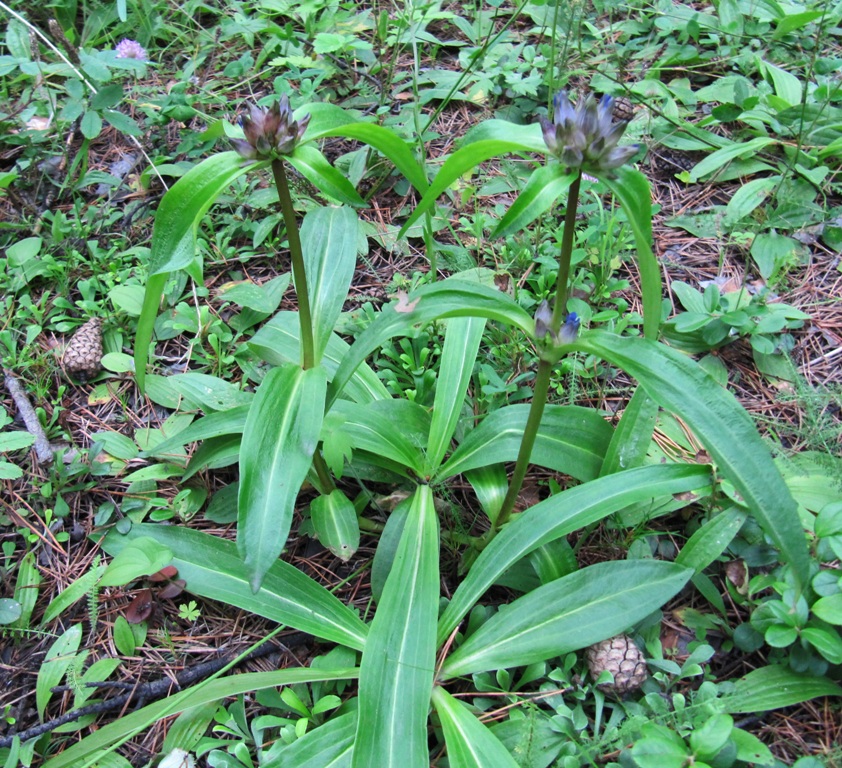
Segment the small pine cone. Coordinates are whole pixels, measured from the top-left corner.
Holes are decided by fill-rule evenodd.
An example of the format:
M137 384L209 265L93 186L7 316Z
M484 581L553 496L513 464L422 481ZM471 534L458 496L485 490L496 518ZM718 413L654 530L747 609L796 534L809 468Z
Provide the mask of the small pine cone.
M615 99L613 103L613 116L616 120L631 121L634 116L634 108L632 102L627 98L621 97Z
M603 691L624 695L639 688L648 676L645 660L640 650L631 638L626 635L619 635L590 646L586 651L586 658L591 678L596 682L603 671L608 670L614 677L614 685L605 683L598 686Z
M102 320L98 318L93 318L77 329L67 345L62 360L65 370L83 383L92 378L100 371L103 353L102 340Z

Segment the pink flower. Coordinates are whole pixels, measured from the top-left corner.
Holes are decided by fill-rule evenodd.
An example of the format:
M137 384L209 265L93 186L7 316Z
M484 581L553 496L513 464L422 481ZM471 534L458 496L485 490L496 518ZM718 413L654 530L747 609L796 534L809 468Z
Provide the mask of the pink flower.
M135 59L141 61L148 61L148 56L146 51L138 42L124 38L116 47L116 52L117 58L130 59Z

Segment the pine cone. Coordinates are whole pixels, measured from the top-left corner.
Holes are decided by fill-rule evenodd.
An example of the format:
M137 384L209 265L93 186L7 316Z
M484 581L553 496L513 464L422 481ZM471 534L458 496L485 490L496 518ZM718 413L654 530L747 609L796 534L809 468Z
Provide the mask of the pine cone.
M101 370L101 360L103 355L102 340L102 320L98 318L92 318L75 332L67 345L62 360L65 371L78 379L83 383L95 376Z
M598 686L602 690L623 695L639 688L648 676L645 660L640 650L628 635L619 635L590 646L586 651L586 659L591 677L595 682L605 669L612 673L614 680L613 684L604 683Z
M613 117L618 120L631 121L634 116L634 107L631 101L625 97L619 97L614 100L613 105Z

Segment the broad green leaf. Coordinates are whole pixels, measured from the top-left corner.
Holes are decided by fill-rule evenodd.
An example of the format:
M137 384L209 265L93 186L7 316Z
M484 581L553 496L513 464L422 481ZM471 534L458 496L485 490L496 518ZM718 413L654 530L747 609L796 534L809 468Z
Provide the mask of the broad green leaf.
M771 144L775 143L774 139L766 137L757 137L746 142L734 143L715 151L694 166L690 173L690 181L694 182L707 175L713 173L733 159L747 155L753 155Z
M456 699L440 686L434 686L433 691L433 703L440 719L445 739L449 764L453 768L517 768L517 764L508 751L486 726L470 713L464 704Z
M135 340L135 368L138 385L142 390L145 382L146 364L155 321L168 273L188 266L194 261L196 254L195 242L197 228L201 219L222 191L241 175L266 166L267 162L247 164L236 152L231 151L218 154L204 160L181 177L166 193L157 208L153 229L148 280Z
M398 234L398 239L402 239L413 224L433 207L439 196L443 193L455 182L478 165L491 158L510 153L528 153L536 150L510 138L503 138L478 141L455 151L444 163L410 216ZM542 150L546 153L546 144Z
M693 569L699 574L706 568L725 550L739 531L747 517L747 512L733 505L707 522L692 535L676 558L674 562Z
M427 721L435 667L435 625L439 599L438 528L432 493L428 486L420 486L416 491L403 531L395 560L373 619L360 666L358 725L352 765L356 768L428 768L430 760L427 743Z
M415 326L424 325L434 320L452 317L484 317L518 328L528 335L533 334L534 324L532 318L507 295L478 283L450 278L440 282L423 286L416 291L405 301L394 302L383 309L375 321L358 336L337 370L329 390L328 405L332 404L358 366L385 341L395 336L409 334Z
M467 147L474 144L487 141L514 142L521 148L517 151L546 154L548 151L540 124L536 122L522 125L499 119L491 119L482 122L469 130L462 141L462 146Z
M560 406L550 405L545 407L530 461L534 464L561 471L583 481L598 477L605 452L610 442L613 431L609 424L594 410L577 406ZM482 466L516 460L530 407L526 405L512 405L493 411L473 430L469 433L436 475L437 479L441 480Z
M44 764L44 768L88 768L98 760L100 752L142 731L150 725L165 717L177 714L187 709L229 697L258 690L305 683L349 679L356 677L357 669L332 670L301 668L265 672L237 674L197 685L130 713L125 714L99 729L81 741L67 748Z
M814 21L821 18L825 13L821 10L814 10L797 13L790 13L777 20L777 24L774 32L772 38L777 40L798 29L800 29Z
M247 416L240 455L240 475L237 543L247 565L253 590L257 591L264 575L283 549L291 524L294 505L300 488L309 471L318 442L324 413L326 375L322 367L304 370L293 364L270 370L261 384Z
M248 405L255 399L253 394L242 390L235 384L211 375L192 372L167 377L169 385L185 399L181 406L182 410L187 409L200 409L206 412L213 411L224 411L233 409L239 406Z
M740 186L726 206L726 211L723 224L727 226L734 225L750 215L755 209L766 201L782 180L779 175L775 175L751 180Z
M324 768L350 768L353 751L354 739L357 723L357 713L351 712L332 719L286 746L277 757L260 763L260 768Z
M415 188L423 194L429 186L425 171L415 158L410 145L395 135L393 131L378 125L360 122L347 124L324 132L322 136L340 136L365 142L380 152L391 161L394 165Z
M48 624L79 600L89 594L107 566L103 563L89 570L69 585L55 598L49 604L46 608L41 623L42 627Z
M165 567L171 562L173 554L168 548L153 538L149 537L140 537L135 539L116 556L108 566L100 579L100 586L119 586L127 584L138 578L151 575Z
M792 107L797 105L801 102L802 94L802 84L798 77L787 71L769 62L757 57L758 68L762 73L765 69L765 74L772 84L776 95Z
M670 348L646 339L621 337L605 332L586 332L573 344L566 347L601 357L634 376L660 406L682 418L714 459L720 473L732 482L765 532L780 550L802 585L807 583L810 566L805 538L795 503L750 417L730 392L724 389L691 359Z
M371 588L375 601L380 602L386 582L393 566L408 514L412 504L412 497L408 497L402 501L389 513L382 531L378 539L377 546L371 568Z
M599 173L595 174L612 192L620 203L627 216L635 238L636 253L641 285L641 295L644 318L644 337L657 340L660 323L662 290L660 266L652 250L652 209L651 190L645 176L634 168L623 166L608 174Z
M736 681L733 692L721 698L720 702L723 710L729 713L756 713L795 705L817 697L832 696L842 696L842 688L827 678L804 675L795 672L785 665L777 664L756 669Z
M682 493L710 483L710 468L696 465L657 465L628 470L604 477L559 493L535 505L513 519L490 543L477 558L467 576L457 589L439 621L438 644L442 644L479 599L509 567L538 547L597 521L630 504L667 494Z
M526 185L498 223L491 235L491 238L506 237L525 228L541 215L550 209L557 199L567 191L577 174L567 172L565 167L556 162L538 167L532 172Z
M454 318L448 322L441 356L427 446L425 474L429 476L435 472L449 448L464 404L466 391L469 385L486 322L483 318Z
M143 536L153 538L173 552L172 563L178 570L179 578L186 580L186 591L199 596L220 601L327 640L356 649L363 648L368 628L355 614L322 586L288 563L278 560L272 564L257 594L250 589L247 570L234 542L180 526L164 526L145 523L135 524L125 536L111 530L101 545L107 553L116 556L133 540Z
M53 642L43 659L36 680L36 706L39 719L43 722L46 707L53 694L51 689L58 685L72 663L79 648L82 637L82 624L74 624Z
M444 678L469 675L476 672L525 665L564 655L624 631L672 598L689 580L692 570L667 562L651 560L632 560L598 563L540 587L504 607L470 636L445 662L442 671Z
M607 449L600 473L603 476L642 465L648 452L658 415L658 406L642 387L638 386L625 408Z
M486 514L491 522L495 522L504 502L508 487L508 478L504 466L499 464L482 467L466 472L465 477L471 485L482 509Z
M296 120L300 120L306 115L310 114L310 120L303 138L303 142L311 142L327 136L329 132L341 127L359 122L359 118L353 113L329 102L312 102L296 108L293 113Z
M355 213L347 207L321 207L307 213L301 226L301 236L313 328L316 364L320 363L348 294L348 290L355 271L359 222Z
M345 176L330 164L323 154L313 144L299 144L292 154L286 156L286 161L296 169L322 193L340 202L353 207L365 207L366 204Z
M284 311L278 313L262 327L247 344L262 360L274 365L300 361L300 328L297 312ZM355 402L364 403L391 397L384 384L370 367L364 361L358 367L344 388L342 394ZM340 363L350 348L349 344L336 334L331 334L321 360L321 364L327 372L328 381L332 381Z
M39 593L39 587L41 583L41 575L36 565L35 553L30 550L19 562L13 598L20 606L21 612L12 625L17 628L28 630L30 621Z
M359 547L360 533L357 515L353 504L341 490L335 489L328 495L322 495L311 501L310 510L315 530L320 542L342 561L347 562Z
M240 405L227 410L211 413L197 420L175 435L162 441L150 449L139 454L144 458L152 456L165 457L172 454L175 450L181 448L189 443L227 435L243 433L251 405ZM182 458L183 452L176 456Z
M329 423L334 423L341 419L341 430L347 435L354 449L364 450L395 463L420 475L424 473L424 458L422 446L426 444L429 432L430 420L426 409L412 401L399 399L387 399L364 404L353 404L348 401L337 401L330 413Z

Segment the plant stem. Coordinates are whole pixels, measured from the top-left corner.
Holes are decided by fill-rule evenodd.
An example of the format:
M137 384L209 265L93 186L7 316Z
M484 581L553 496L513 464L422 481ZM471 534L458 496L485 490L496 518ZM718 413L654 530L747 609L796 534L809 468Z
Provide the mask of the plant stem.
M579 171L571 185L568 192L568 201L565 216L560 255L560 260L556 283L555 298L550 329L553 335L558 334L566 308L568 293L568 286L576 217L581 179L581 171Z
M286 228L292 266L292 277L299 306L300 336L302 355L302 368L306 370L315 366L315 353L310 304L303 254L297 222L283 162L275 158L272 162L272 169L279 196L280 205Z
M553 363L540 358L538 366L531 405L518 454L507 493L491 533L492 537L509 520L527 472L533 448L547 399ZM550 325L550 338L556 337L560 329L568 294L568 285L573 246L575 222L581 179L581 171L579 171L569 189L563 231L552 318ZM544 343L544 339L538 339L539 348Z
M552 367L550 362L543 360L539 361L532 401L520 448L507 493L495 523L495 530L499 530L509 519L522 486L529 464L532 451L542 417L547 398Z

